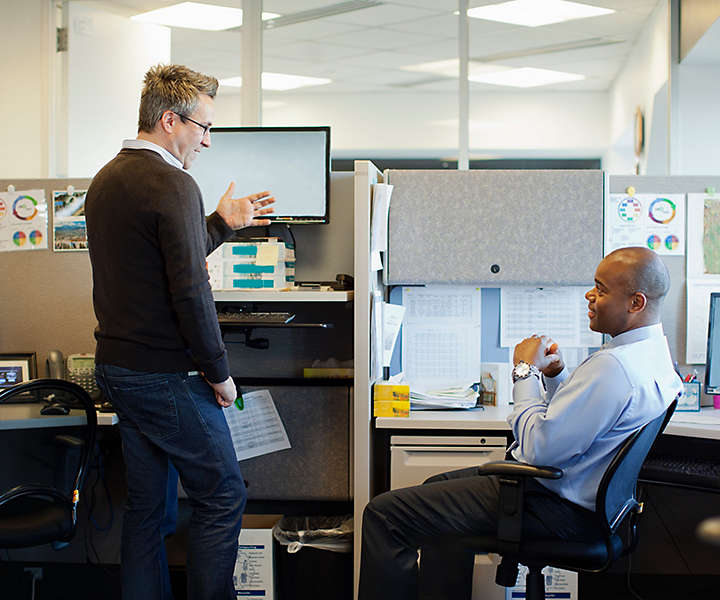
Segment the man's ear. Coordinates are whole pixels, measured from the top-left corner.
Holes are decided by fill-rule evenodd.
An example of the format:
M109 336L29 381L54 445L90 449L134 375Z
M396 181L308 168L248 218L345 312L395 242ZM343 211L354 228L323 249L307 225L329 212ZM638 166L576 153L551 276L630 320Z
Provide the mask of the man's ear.
M162 130L166 133L171 133L175 123L179 118L173 111L167 110L161 115L160 121L159 119L158 124Z
M631 297L630 307L629 312L635 313L643 311L646 307L648 302L646 297L644 293L640 292L634 292Z

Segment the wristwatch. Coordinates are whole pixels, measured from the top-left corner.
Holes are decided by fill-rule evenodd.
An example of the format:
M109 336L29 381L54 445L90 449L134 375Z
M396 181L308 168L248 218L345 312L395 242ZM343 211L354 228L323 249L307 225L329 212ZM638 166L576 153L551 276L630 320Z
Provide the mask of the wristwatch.
M520 380L526 379L532 375L536 376L539 381L540 377L540 372L536 366L528 363L524 361L520 361L512 370L512 380L513 384Z

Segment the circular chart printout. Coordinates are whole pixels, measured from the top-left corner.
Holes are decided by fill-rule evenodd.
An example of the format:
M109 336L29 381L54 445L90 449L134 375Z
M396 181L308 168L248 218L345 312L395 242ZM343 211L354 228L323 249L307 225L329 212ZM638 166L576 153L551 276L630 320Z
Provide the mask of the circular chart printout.
M619 201L617 209L618 215L622 221L629 223L633 223L639 220L642 213L642 203L636 198L628 196Z

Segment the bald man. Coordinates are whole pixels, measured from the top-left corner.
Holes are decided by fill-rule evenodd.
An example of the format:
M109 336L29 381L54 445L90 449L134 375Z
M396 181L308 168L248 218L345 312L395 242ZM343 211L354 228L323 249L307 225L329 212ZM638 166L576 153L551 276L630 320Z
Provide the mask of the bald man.
M608 255L597 267L594 287L586 293L590 329L613 337L569 375L557 344L547 336L534 335L518 344L514 351L513 388L514 410L508 418L515 440L510 452L519 462L560 467L565 475L559 480L530 481L526 488L524 529L531 537L581 540L596 536L599 521L594 511L596 493L603 474L620 444L630 435L664 412L683 387L675 372L660 320L661 306L670 284L668 271L655 252L642 248L623 248ZM434 476L422 485L388 492L371 500L364 512L359 600L469 599L471 595L473 555L434 548L432 543L449 536L493 534L497 528L498 484L496 477L478 477L475 467ZM422 548L420 572L417 565L417 548Z

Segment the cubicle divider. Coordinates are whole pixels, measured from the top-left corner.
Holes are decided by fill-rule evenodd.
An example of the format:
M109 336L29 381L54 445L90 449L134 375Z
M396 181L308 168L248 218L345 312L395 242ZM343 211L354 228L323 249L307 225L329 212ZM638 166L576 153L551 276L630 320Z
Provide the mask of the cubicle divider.
M661 256L671 275L671 288L663 307L663 324L673 358L677 361L680 371L684 375L697 370L701 379L704 375L704 368L686 364L686 339L687 317L686 288L687 277L686 268L686 254L675 256ZM609 178L609 194L623 194L629 186L634 188L636 194L673 194L706 193L707 188L720 190L720 176L611 176ZM712 400L708 399L704 402L712 405Z
M603 175L601 171L529 170L482 170L468 171L388 170L386 180L393 188L389 222L389 243L387 281L390 285L432 283L497 285L583 285L589 282L603 247Z

